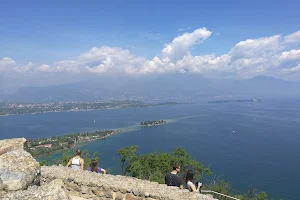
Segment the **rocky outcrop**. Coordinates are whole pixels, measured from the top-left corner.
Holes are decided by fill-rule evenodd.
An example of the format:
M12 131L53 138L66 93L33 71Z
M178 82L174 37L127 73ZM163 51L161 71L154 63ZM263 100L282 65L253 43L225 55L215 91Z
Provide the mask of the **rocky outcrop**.
M24 143L27 141L23 138L17 138L19 139L0 140L0 191L14 191L24 189L31 185L36 185L39 180L38 175L40 168L39 163L27 152L23 150Z
M60 180L55 180L53 181L40 187L36 186L28 187L28 189L26 190L21 190L13 192L8 193L2 196L0 196L2 200L42 200L40 199L47 200L69 200L71 199L67 194L64 188L64 183Z
M54 166L49 167L43 166L41 170L41 185L46 184L56 179L61 179L64 183L69 195L80 197L87 199L112 200L153 200L157 199L162 200L213 200L213 198L209 196L196 193L192 193L187 190L181 190L176 187L169 187L164 184L142 180L130 177L109 175L105 175L84 171L75 171L69 168Z
M26 141L23 137L22 139L0 140L0 199L7 200L35 200L39 199L48 200L83 200L87 199L100 200L215 200L210 196L204 195L197 193L192 193L187 190L181 190L176 187L169 187L163 184L138 179L130 177L109 175L105 175L84 171L75 171L69 168L54 166L49 167L45 166L40 168L39 163L27 152L23 150L23 146Z

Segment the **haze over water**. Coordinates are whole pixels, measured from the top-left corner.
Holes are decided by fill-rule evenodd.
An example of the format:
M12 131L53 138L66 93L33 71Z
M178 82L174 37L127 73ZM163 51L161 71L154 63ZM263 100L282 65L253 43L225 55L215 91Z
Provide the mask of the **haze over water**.
M120 165L117 160L117 150L128 145L139 145L139 153L158 151L171 151L176 147L181 146L190 153L194 159L198 160L206 166L210 165L214 174L230 182L234 190L246 191L250 186L267 192L270 198L296 200L298 195L300 175L299 169L300 163L300 136L299 132L300 120L300 104L295 100L264 100L263 102L239 103L229 103L213 104L203 103L142 108L105 110L84 112L51 113L43 114L0 117L0 139L16 137L24 137L28 139L43 137L49 137L68 133L130 127L131 131L102 140L95 141L81 148L92 152L97 151L101 156L100 166L104 168L109 168L114 173L120 173ZM141 128L137 126L142 120L174 119L173 122L162 126Z

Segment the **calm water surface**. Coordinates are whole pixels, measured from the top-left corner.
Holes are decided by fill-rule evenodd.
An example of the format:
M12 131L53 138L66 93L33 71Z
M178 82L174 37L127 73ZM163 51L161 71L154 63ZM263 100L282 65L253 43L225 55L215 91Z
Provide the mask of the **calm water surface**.
M101 167L108 168L115 173L120 173L120 165L118 161L117 150L128 145L138 145L140 153L156 151L171 151L177 146L183 147L191 154L193 158L198 160L206 166L210 165L213 173L230 182L234 190L245 191L252 186L260 190L266 191L270 197L277 199L296 200L300 189L300 146L300 102L295 100L266 100L258 103L230 103L214 104L202 103L144 108L107 110L83 112L52 113L33 115L27 115L0 117L0 138L24 137L28 139L61 135L68 133L130 127L131 131L102 140L92 142L83 148L92 151L97 151L101 156ZM174 122L163 126L139 128L134 126L145 120L156 120L158 119L174 119Z

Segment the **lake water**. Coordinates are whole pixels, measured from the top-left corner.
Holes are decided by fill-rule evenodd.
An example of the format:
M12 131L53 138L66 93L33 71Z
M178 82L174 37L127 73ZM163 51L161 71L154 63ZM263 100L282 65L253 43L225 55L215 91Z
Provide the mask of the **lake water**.
M118 160L117 150L128 145L138 145L140 153L156 151L171 151L176 147L181 146L196 159L206 166L210 165L214 174L230 182L235 191L246 191L250 186L267 192L269 196L277 199L298 200L300 188L300 145L300 103L296 100L264 100L263 102L241 103L224 103L214 104L202 103L142 108L118 109L82 112L51 113L34 115L24 115L0 117L0 138L24 137L28 139L58 135L75 132L94 131L101 129L108 129L129 127L130 131L102 140L95 141L81 148L92 152L97 151L101 156L100 166L106 168L117 174L120 170L120 164ZM142 120L173 119L171 123L161 126L141 128L137 126Z

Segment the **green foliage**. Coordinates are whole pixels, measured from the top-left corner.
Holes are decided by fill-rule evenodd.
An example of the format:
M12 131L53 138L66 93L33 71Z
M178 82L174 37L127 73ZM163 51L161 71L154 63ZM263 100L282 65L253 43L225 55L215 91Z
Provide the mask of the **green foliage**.
M255 194L255 198L258 200L267 200L267 194L265 192L261 192L257 194Z
M122 165L123 176L125 175L157 182L160 183L164 183L164 177L166 173L172 171L171 167L173 163L179 163L181 167L181 174L179 174L183 180L186 170L192 169L196 172L194 178L199 180L203 174L209 175L213 174L208 167L206 168L197 161L192 159L190 155L182 148L175 148L172 153L160 152L156 152L138 155L137 153L137 146L128 146L119 150L118 151ZM223 180L213 180L204 184L204 190L211 190L217 192L227 195L233 196L242 200L267 200L267 196L265 192L261 192L259 193L254 190L249 190L247 194L243 194L237 195L231 193L229 184ZM215 197L221 200L226 200L229 198L218 195L215 195Z
M76 143L80 143L98 139L104 138L117 132L113 130L106 130L104 131L98 131L90 133L86 132L87 133L78 133L68 134L60 136L54 136L51 138L44 138L34 139L29 141L25 143L24 148L27 151L34 157L39 157L37 156L46 155L55 152L61 151L75 147ZM51 145L51 147L44 147L40 145Z
M122 174L124 174L124 166L126 161L134 156L135 156L136 151L138 147L139 146L127 146L127 147L119 149L118 152L118 153L121 157L120 160L122 164Z
M254 189L249 189L247 193L245 194L241 194L237 195L232 193L230 190L231 187L230 187L229 183L228 183L223 180L217 180L213 179L208 183L204 184L203 190L210 190L227 195L232 196L239 199L244 200L267 200L267 194L264 192L258 192ZM228 198L220 195L214 194L213 194L215 198L216 198L220 200L228 200Z
M247 193L243 195L243 198L241 199L246 200L267 200L267 194L264 192L263 191L259 192L253 188L252 188L250 189L249 189Z
M208 183L204 184L203 189L206 190L210 190L221 193L227 195L231 195L230 192L230 185L223 180L213 180ZM226 200L226 197L221 197L223 196L216 195L217 198L221 200ZM242 197L238 197L236 198L240 198Z
M40 166L49 166L50 164L50 162L46 160L43 160L39 162Z
M164 183L164 177L166 173L172 170L171 167L173 163L179 163L183 172L187 171L189 169L194 169L196 173L196 178L201 178L202 173L209 174L211 173L209 168L204 168L197 160L192 160L190 155L185 151L181 148L177 148L171 153L164 153L166 152L160 153L156 152L147 154L140 155L136 155L137 146L129 146L119 150L118 152L121 157L120 162L121 160L123 168L126 161L126 168L122 170L124 175L132 176L137 178L144 179L161 183Z

